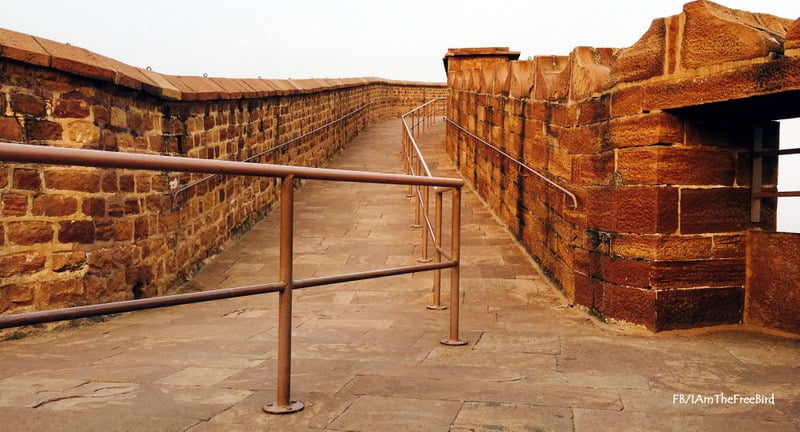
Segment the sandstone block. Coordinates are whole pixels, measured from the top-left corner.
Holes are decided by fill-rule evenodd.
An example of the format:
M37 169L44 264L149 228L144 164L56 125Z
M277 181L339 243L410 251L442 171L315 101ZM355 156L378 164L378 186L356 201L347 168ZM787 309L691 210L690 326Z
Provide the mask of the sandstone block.
M13 187L16 189L33 191L37 191L41 189L41 178L40 173L38 170L22 168L13 169Z
M86 263L86 253L78 251L73 251L69 252L55 253L51 255L52 269L54 272L77 271L84 267Z
M800 302L800 291L788 288L797 285L797 276L800 272L800 264L794 255L786 252L800 250L800 235L793 233L773 233L749 231L747 235L747 265L746 302L744 312L744 322L789 332L800 334L800 317L797 313Z
M773 32L766 29L753 14L740 14L736 11L711 2L695 1L684 5L683 13L685 20L681 50L682 65L686 68L696 68L733 61L750 59L767 56L771 53L783 53L783 48Z
M99 127L90 122L80 120L78 121L74 121L66 124L65 135L70 142L85 144L98 144L100 141L100 131Z
M786 51L800 48L800 18L798 18L789 26L785 36L784 47Z
M61 243L80 243L84 244L93 243L95 240L95 230L94 223L90 220L71 220L67 221L63 221L59 223L58 240Z
M23 216L27 214L29 201L27 195L11 193L2 194L2 216Z
M650 279L654 289L667 289L712 286L719 287L744 286L745 266L744 261L741 259L721 260L673 261L658 261L653 263L651 268Z
M570 56L534 56L536 75L534 89L531 98L538 101L565 101L568 97L570 81L569 79L570 71Z
M20 142L24 141L24 137L23 130L21 126L15 117L0 117L0 139L12 141L16 142Z
M63 129L60 123L44 120L33 120L31 121L26 121L26 128L27 135L30 140L58 141L62 140Z
M736 155L734 151L716 148L700 147L659 146L655 147L626 148L619 150L617 164L619 173L624 184L657 184L680 185L718 185L733 186L734 182L736 166Z
M623 82L632 82L639 81L663 74L664 59L666 50L666 39L667 27L664 18L653 19L650 27L642 37L632 46L618 51L610 72L610 85Z
M615 90L611 94L611 101L610 114L612 117L616 117L636 115L641 113L644 95L643 88L640 86L634 86Z
M55 306L68 306L81 303L85 303L83 281L79 278L70 278L68 279L60 279L41 282L35 292L35 302L38 308L51 308Z
M511 75L509 96L517 99L528 98L534 86L535 78L535 63L531 60L526 61L514 61L510 62L510 75Z
M614 178L614 166L615 160L614 153L609 151L596 154L580 154L572 156L572 168L571 183L578 185L612 185Z
M0 277L9 277L15 275L23 275L35 273L43 269L46 261L45 257L36 253L29 253L17 254L0 256Z
M647 288L650 286L650 271L651 263L644 260L633 260L601 254L596 259L592 259L591 276L614 284L632 287Z
M77 199L69 196L45 194L33 198L32 214L35 216L66 216L71 215L77 212Z
M47 113L46 101L37 95L14 92L11 95L11 108L15 113L27 115L35 117L44 117Z
M56 118L84 118L89 116L90 112L89 105L84 100L72 99L61 99L55 106L53 113Z
M618 320L643 325L651 330L655 330L657 327L655 307L656 305L656 295L655 291L647 289L629 287L606 283L602 283L602 301L598 309L604 316Z
M37 221L26 221L22 222L11 222L7 224L7 230L6 234L8 239L9 244L20 245L31 245L51 242L53 239L53 227L49 222Z
M588 99L578 104L578 109L579 111L577 124L582 125L604 121L608 120L610 118L611 98L608 94L602 96Z
M743 231L751 227L750 218L750 190L745 188L727 188L693 189L686 188L681 190L680 215L680 231L684 234L716 233L723 232L734 232Z
M718 288L663 290L656 291L656 329L663 330L721 324L738 323L741 319L744 291L741 287L724 287Z
M644 234L662 233L666 234L675 232L678 225L678 189L670 187L625 187L621 188L591 188L588 195L587 210L588 224L592 227L610 231Z
M705 236L652 235L622 234L615 234L611 240L611 254L632 258L641 258L653 260L680 260L707 259L713 256L713 241L711 237Z
M590 47L582 46L574 49L570 55L572 69L570 79L569 101L582 101L599 95L610 76L610 69L608 65L611 61L608 50L600 50Z
M73 169L67 169L65 170L46 170L44 176L45 180L45 184L48 189L77 191L82 192L100 192L100 174L96 171Z

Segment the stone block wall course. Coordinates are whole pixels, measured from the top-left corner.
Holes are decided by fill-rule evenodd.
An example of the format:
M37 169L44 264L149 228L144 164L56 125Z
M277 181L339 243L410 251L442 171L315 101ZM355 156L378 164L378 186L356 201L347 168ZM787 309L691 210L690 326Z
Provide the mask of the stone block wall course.
M565 194L519 169L499 154L452 126L447 131L446 149L464 175L570 299L610 319L636 323L657 330L736 322L742 318L745 280L745 234L750 229L775 230L775 199L762 199L761 223L750 223L753 141L756 126L764 129L764 149L778 148L778 119L800 115L789 100L800 88L800 51L795 46L797 21L756 13L737 11L705 0L688 3L680 15L654 20L649 30L632 47L621 49L579 47L567 56L541 56L525 61L510 61L506 52L487 53L483 58L469 58L469 51L449 50L446 59L449 89L448 118L578 196L577 209ZM764 189L774 191L777 180L776 157L764 157Z
M79 48L0 28L0 140L52 146L240 161L265 153L253 162L322 167L338 150L372 122L400 115L428 100L446 95L445 85L391 81L375 78L295 80L237 79L171 76L133 67ZM225 243L269 211L276 202L278 179L207 176L197 174L0 163L0 313L12 313L159 295L190 277L204 261L224 247ZM344 120L323 128L327 124L349 114ZM267 150L291 141L273 152ZM180 190L195 181L197 185Z

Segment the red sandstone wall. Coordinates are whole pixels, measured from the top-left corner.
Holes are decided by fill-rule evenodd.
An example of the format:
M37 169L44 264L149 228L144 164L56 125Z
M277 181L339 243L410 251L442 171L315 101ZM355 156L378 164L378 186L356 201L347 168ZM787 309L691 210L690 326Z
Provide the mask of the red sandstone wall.
M574 303L591 308L607 318L637 323L656 330L741 321L745 276L745 232L751 228L775 229L775 200L763 200L762 223L750 223L751 154L755 126L765 127L765 148L777 148L777 124L769 120L798 115L796 109L779 98L800 90L800 21L731 10L704 0L686 4L683 14L654 20L650 29L633 47L622 49L578 47L568 56L537 57L530 61L492 62L477 68L454 67L449 76L449 118L578 195L578 209L572 209L565 195L535 177L520 172L514 164L452 127L447 132L447 148L462 172ZM774 158L766 158L765 188L774 187L777 177Z
M769 233L753 231L747 234L747 277L744 322L774 329L800 334L800 234L792 233Z
M373 121L399 115L427 100L447 94L444 85L396 82L377 79L318 80L241 80L168 76L128 66L85 50L0 29L0 140L33 144L231 160L242 160L317 128L359 108L364 110L321 132L259 159L264 162L321 167L333 154ZM158 295L190 276L206 258L218 252L225 242L269 211L275 201L277 181L270 179L216 177L178 194L170 192L205 176L199 175L0 163L0 314Z

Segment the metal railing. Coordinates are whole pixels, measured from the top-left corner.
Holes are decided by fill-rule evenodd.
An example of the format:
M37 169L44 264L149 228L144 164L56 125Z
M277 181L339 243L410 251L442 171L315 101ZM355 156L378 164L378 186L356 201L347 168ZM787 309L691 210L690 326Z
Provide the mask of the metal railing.
M508 154L496 146L484 140L445 116L444 120L459 130L463 132L482 144L489 147L514 163L523 169L535 175L549 185L555 188L570 198L572 202L572 208L575 209L578 207L577 196L568 190L532 168L521 162L516 158Z
M460 205L463 180L428 176L423 177L404 175L240 162L63 148L5 143L0 143L0 161L159 171L174 171L210 174L275 177L281 178L280 197L280 223L279 282L159 297L10 315L0 316L0 328L4 328L199 302L273 292L279 292L277 381L276 402L264 406L264 411L277 414L295 412L303 409L303 404L290 399L291 375L292 290L330 284L426 271L439 272L443 269L451 268L451 309L458 311L460 255ZM447 261L295 280L293 276L293 263L294 179L302 179L438 187L453 192L450 257ZM458 322L450 322L450 336L441 343L452 345L461 344L458 334ZM458 315L451 314L450 319L458 319Z
M752 157L752 175L751 198L751 222L756 223L761 223L761 198L775 198L800 197L800 191L784 191L766 192L762 190L763 186L763 160L764 156L771 156L778 157L786 155L791 155L800 154L800 148L784 149L764 149L764 128L760 126L754 129L754 137Z
M430 218L430 187L421 185L409 186L408 198L416 198L414 227L421 228L421 255L418 261L425 263L429 262L440 263L442 258L458 260L458 256L449 254L442 246L443 194L448 190L434 187L435 201L435 214L433 224ZM433 99L401 116L402 121L403 151L404 166L407 174L419 177L434 178L422 154L415 138L428 127L434 123L437 115L443 115L445 111L444 103L447 99L442 97ZM434 270L433 303L427 307L432 310L438 310L447 309L447 306L441 304L441 275L439 270ZM458 295L458 281L451 278L450 306L451 322L457 325L459 313L458 304L453 298ZM429 258L429 248L430 239L434 240L434 258ZM451 337L449 344L463 345L467 342ZM460 196L454 196L453 208L457 205L455 201L460 200Z

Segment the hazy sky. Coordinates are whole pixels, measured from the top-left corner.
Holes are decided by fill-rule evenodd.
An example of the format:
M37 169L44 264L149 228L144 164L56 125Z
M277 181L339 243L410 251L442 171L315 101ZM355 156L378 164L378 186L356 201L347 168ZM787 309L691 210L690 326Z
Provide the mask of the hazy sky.
M82 0L5 0L0 13L0 27L6 28L80 46L129 64L169 74L275 78L348 77L374 76L391 79L426 81L445 81L441 58L448 47L507 46L522 53L521 58L537 55L567 55L575 46L624 47L632 45L648 28L652 19L681 13L684 0L479 0L408 0L389 2L361 0L314 1L293 0L263 1L213 0L170 1L139 0L126 2ZM792 19L800 17L800 0L724 0L717 2L732 8L769 13ZM784 230L790 222L800 232L800 198L781 199L781 208L797 207L792 216L780 216ZM791 161L798 169L782 169L781 185L793 183L800 190L800 157ZM792 147L800 147L799 139Z

